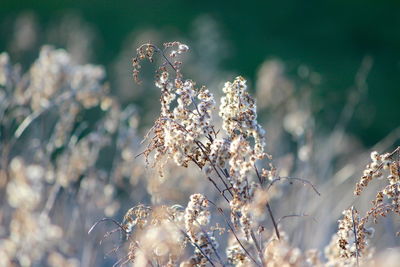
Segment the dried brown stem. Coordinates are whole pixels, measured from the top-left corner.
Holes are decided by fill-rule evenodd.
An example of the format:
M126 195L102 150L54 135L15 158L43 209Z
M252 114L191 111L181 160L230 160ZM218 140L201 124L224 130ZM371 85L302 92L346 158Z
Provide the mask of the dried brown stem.
M88 234L89 234L96 228L99 223L107 221L110 221L117 225L123 232L127 233L125 227L122 225L117 221L111 218L103 218L99 220L89 229Z
M212 266L216 266L215 265L212 261L207 255L207 254L204 253L199 245L194 242L192 242L190 238L186 232L180 229L181 233L189 240L191 244L195 246L205 258L209 261Z
M355 239L356 255L357 267L359 266L359 251L358 242L357 233L357 229L354 218L354 207L351 208L352 212L352 215L353 229Z
M278 226L273 215L271 207L269 202L267 202L266 205L267 208L273 224L277 238L280 240L280 234L278 228Z
M275 232L278 239L280 240L280 235L277 224L276 222L269 202L267 202L266 205L267 209L269 214L274 227ZM256 171L257 176L260 182L262 187L263 187L262 179L260 175L256 166L255 164L254 167Z
M252 239L258 253L260 260L261 261L263 266L265 265L263 257L262 249L260 245L259 245L257 240L256 238L253 230L251 230L250 233Z
M218 207L215 203L210 200L208 200L209 202L210 203L215 206L217 210L222 216L225 222L228 226L235 238L238 243L246 254L256 265L261 266L251 255L247 249L244 246L238 237L234 229L231 225L225 214L222 209Z
M318 196L321 196L320 192L318 191L314 185L314 184L309 181L305 179L293 177L288 177L280 176L278 177L271 181L272 182L268 185L267 190L269 190L275 183L284 179L291 181L298 181L302 183L304 184L302 185L309 185Z

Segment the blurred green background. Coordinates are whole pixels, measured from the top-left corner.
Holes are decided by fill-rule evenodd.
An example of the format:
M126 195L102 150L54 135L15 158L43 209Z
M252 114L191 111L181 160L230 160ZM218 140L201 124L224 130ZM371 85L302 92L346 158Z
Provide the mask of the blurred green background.
M90 0L82 1L60 0L20 1L1 0L0 9L0 51L9 51L14 62L18 62L27 67L36 57L41 45L48 43L63 47L67 42L61 41L71 28L58 27L56 31L52 30L53 25L60 25L63 17L67 14L71 14L80 21L83 26L89 29L86 34L76 37L73 42L88 44L86 56L81 60L106 66L113 90L118 87L118 76L111 70L120 55L128 40L145 29L155 31L163 35L162 41L181 39L190 45L193 38L193 24L200 16L210 18L217 26L221 42L221 60L217 62L220 69L243 75L254 84L257 72L263 61L270 58L276 58L285 63L287 76L299 81L299 67L304 66L317 73L320 80L312 92L313 105L312 109L320 128L328 132L337 121L340 113L347 100L363 58L370 56L373 61L372 68L367 78L368 91L361 95L349 124L349 131L360 138L366 147L374 144L400 125L400 115L397 108L400 98L400 1L392 0L375 1L371 0L323 1L312 0L304 1L287 0L275 1L176 1ZM139 97L121 97L124 103L135 102L140 105L145 105L146 90ZM23 26L27 19L31 21L31 29ZM202 57L202 51L197 51L197 57ZM127 74L130 70L130 65L126 65ZM91 42L87 42L86 38L91 38ZM206 45L201 49L209 49Z

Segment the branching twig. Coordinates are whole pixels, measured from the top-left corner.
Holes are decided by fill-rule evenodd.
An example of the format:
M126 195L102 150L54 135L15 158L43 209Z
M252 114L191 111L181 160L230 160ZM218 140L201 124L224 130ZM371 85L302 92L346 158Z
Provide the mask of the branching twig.
M280 235L278 227L273 214L272 211L269 201L268 203L267 201L266 206L269 214L274 227L275 232L278 239L280 240ZM260 182L262 187L264 186L263 183L262 179L260 175L256 166L255 164L254 167L256 171L257 176Z
M200 223L196 220L196 221L200 227L201 230L207 239L207 241L211 246L215 254L218 259L219 263L220 261L221 266L225 267L225 265L222 260L217 250L213 244L212 240L211 239L207 233L203 228Z
M117 221L111 218L103 218L98 221L89 229L88 234L89 234L96 228L99 223L107 221L110 221L117 225L123 232L127 233L127 232L124 226L122 225Z
M262 250L260 245L259 245L253 230L251 230L250 233L251 237L256 248L261 262L264 267L264 264L265 266L264 261Z
M280 235L279 231L278 226L273 215L271 207L269 202L267 202L266 205L267 208L273 224L277 238L280 240Z
M309 185L318 196L321 196L320 192L318 191L314 185L314 184L309 181L305 179L293 177L288 177L280 176L271 181L272 182L268 185L267 190L268 190L277 182L283 180L281 179L285 179L291 181L298 181L302 183L304 184L302 185Z
M158 47L157 46L150 43L147 43L142 45L136 50L139 51L144 47L146 46L154 48L157 51L155 52L159 52L167 63L169 64L174 71L178 71L177 70L170 60L168 59L163 50L162 50Z
M257 265L260 266L260 264L253 258L249 252L244 246L238 237L234 229L231 225L225 214L222 209L218 207L215 203L210 200L207 201L213 205L214 205L217 210L222 216L225 222L228 226L238 243L245 252L250 259Z
M281 221L287 218L298 217L307 217L310 215L306 214L292 214L283 216L282 217L278 219L277 223L278 225L282 222Z
M212 266L216 266L215 265L212 261L207 255L208 254L204 253L200 246L191 240L189 236L184 230L180 229L179 229L182 234L189 240L191 244L195 246L205 258L209 261Z

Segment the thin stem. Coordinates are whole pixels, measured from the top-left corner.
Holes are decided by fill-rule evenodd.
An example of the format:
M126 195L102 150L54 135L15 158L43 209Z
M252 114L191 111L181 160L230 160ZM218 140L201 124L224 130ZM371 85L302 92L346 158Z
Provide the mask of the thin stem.
M359 250L358 245L357 228L355 223L354 214L354 207L351 208L352 212L352 216L353 228L353 230L355 238L356 254L357 267L359 266Z
M142 48L142 47L146 46L154 48L157 51L155 52L159 52L165 60L171 67L176 73L177 71L177 70L170 60L167 58L163 50L162 50L158 47L157 46L150 43L146 43L146 44L141 45L138 49L139 52Z
M277 182L282 180L283 179L289 180L292 181L298 181L304 184L305 185L309 185L319 197L320 196L322 195L320 193L313 184L309 181L305 179L293 177L288 177L280 176L271 181L272 182L268 185L267 190L268 190Z
M280 234L278 228L278 226L273 215L271 207L269 202L267 202L266 205L267 208L273 224L277 238L280 240Z
M214 203L210 200L208 200L209 202L210 203L215 206L217 210L222 216L225 222L228 226L238 243L245 252L247 255L256 265L261 266L251 255L248 251L244 246L240 240L235 232L234 228L231 225L222 209L220 208Z
M254 168L256 173L256 177L257 176L261 186L262 184L263 186L264 182L258 170L258 169L254 163Z
M61 185L58 183L57 183L53 185L49 194L49 196L47 200L43 210L41 214L42 215L48 216L56 201L58 195L61 189Z
M190 155L185 155L187 156L198 166L201 171L202 169L202 167L198 161L197 163L197 160L193 157Z
M198 106L194 98L192 96L191 98L192 102L195 107L197 111L199 116L201 116L201 113L199 109L198 110Z
M265 265L264 262L263 258L262 251L261 247L259 245L253 230L251 230L250 234L253 241L253 243L254 243L258 253L260 260L261 261L263 265Z
M100 241L99 244L101 245L104 240L112 234L118 231L122 231L121 230L120 228L117 228L112 230L108 232L106 232L106 233Z
M107 221L110 221L117 225L120 229L126 233L127 233L125 227L122 225L117 221L111 218L103 218L98 221L89 229L88 234L90 234L95 228L99 223Z
M281 217L281 218L278 219L277 224L278 226L281 222L282 221L287 218L298 217L306 217L310 215L306 214L289 214L291 215L286 215Z
M184 236L189 240L191 244L195 246L205 258L209 261L212 266L216 266L215 265L212 261L202 250L199 245L192 241L186 232L181 229L179 229Z
M40 110L36 111L32 113L28 116L20 123L18 127L14 133L14 138L15 139L10 142L15 141L15 140L20 138L21 136L30 125L38 118L47 111L65 101L68 100L76 95L79 90L74 90L74 88L71 88L71 90L61 94L55 98L55 100L51 102L44 108Z
M208 179L215 187L219 192L221 196L222 195L223 196L225 200L229 203L229 201L227 197L225 196L224 191L221 191L215 181L210 177L208 177Z
M269 214L274 227L275 232L278 239L279 241L280 239L280 235L277 224L274 217L269 201L268 203L267 201L266 206ZM256 171L257 176L260 182L262 187L264 186L263 183L262 179L260 175L256 166L255 164L254 167Z
M173 216L168 212L170 216L170 219L170 220L181 233L189 240L191 244L195 246L205 258L209 261L212 266L216 266L215 265L212 261L202 250L195 242L193 242L188 234L176 224L176 222L172 219L171 218L173 218Z
M106 256L104 257L107 257L111 255L111 254L115 252L115 253L117 257L117 253L116 253L119 249L120 247L121 249L122 244L121 244L117 246L116 246L104 255Z
M201 146L197 140L194 140L194 141L198 146L204 155L210 163L214 170L217 174L220 179L228 191L231 195L233 198L233 194L230 190L227 184L224 180L220 173L218 171L215 165L211 160L208 155L205 151Z
M215 254L218 259L218 260L222 266L226 266L225 265L222 260L218 253L218 252L214 246L211 239L207 233L204 229L199 222L197 222L200 226L200 228L203 233L206 237L208 242L211 246Z
M127 262L123 260L125 260L129 261L129 256L126 256L120 259L112 265L112 267L116 267L120 265L121 266Z

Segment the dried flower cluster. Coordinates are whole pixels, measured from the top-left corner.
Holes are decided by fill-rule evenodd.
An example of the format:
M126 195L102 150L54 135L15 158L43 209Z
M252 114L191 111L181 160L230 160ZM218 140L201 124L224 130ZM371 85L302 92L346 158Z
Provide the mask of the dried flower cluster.
M195 161L201 168L205 163L205 156L202 151L210 146L210 142L204 144L200 141L205 137L210 138L213 133L213 129L210 124L211 120L211 112L214 107L215 103L213 95L204 87L196 89L194 81L183 79L180 70L181 62L176 60L172 63L167 60L160 68L156 86L161 89L161 111L160 115L152 129L154 136L150 142L148 148L145 153L147 157L151 151L156 150L155 160L159 162L164 155L174 159L177 165L187 167L190 161ZM134 72L134 77L137 72L140 60L147 58L151 61L154 51L158 51L165 57L164 52L152 45L143 45L138 50L138 56L133 60ZM177 55L187 51L189 47L177 42L165 44L165 49L173 48L177 46L177 50L172 50L173 58ZM176 77L172 77L167 70L167 62L174 71Z
M207 233L204 227L210 223L210 219L209 204L207 199L203 195L199 194L195 194L190 197L190 200L184 214L185 228L187 234L190 239L190 242L196 246L195 253L187 263L191 266L205 266L207 262L211 259L213 253L215 253L218 245L212 232L208 231Z
M368 229L364 228L367 221L366 218L360 218L357 210L353 208L343 211L343 219L339 220L338 231L338 241L340 257L346 260L353 260L353 263L359 259L357 258L363 258L365 261L368 257L368 237L372 236L373 232L373 228Z
M382 155L375 151L371 153L372 163L367 166L359 183L357 183L354 193L357 195L361 194L362 189L368 186L368 183L374 178L379 178L386 181L387 185L377 193L375 198L372 202L373 206L367 213L365 217L367 219L371 216L376 224L378 216L386 217L390 212L400 214L400 162L400 147L399 147L390 153L386 153ZM387 174L386 178L383 178L385 171Z
M251 97L247 91L246 80L242 77L237 77L232 83L228 82L224 85L223 91L225 95L221 100L221 104L219 114L223 120L223 128L232 139L238 136L243 136L244 138L253 137L255 142L254 149L254 157L257 159L262 159L265 155L263 154L265 143L264 137L265 132L257 121L257 114L255 101L253 97Z
M372 218L375 223L379 217L399 212L400 168L400 148L385 154L372 153L370 162L354 192L359 196L376 178L387 183L377 194L370 208L363 217L355 208L346 209L339 221L339 228L325 251L325 263L317 250L302 251L297 238L313 239L297 230L285 232L282 219L307 216L301 211L291 215L277 208L297 202L308 208L298 193L287 194L283 187L278 187L278 181L299 182L310 187L319 195L315 186L306 179L289 177L291 165L299 169L313 169L303 163L310 159L313 147L308 143L299 140L306 135L307 125L311 125L308 116L291 116L295 113L308 113L296 104L285 117L285 128L301 146L298 162L287 160L282 169L274 167L271 156L265 152L265 132L258 121L256 101L249 93L245 78L239 76L224 84L220 101L204 86L199 86L192 80L184 78L181 59L190 48L181 42L169 42L161 49L150 43L139 47L133 62L133 77L138 82L143 60L162 61L156 71L155 86L160 92L160 114L145 138L147 147L143 148L138 136L139 110L131 105L124 108L109 94L104 69L98 66L75 64L66 51L46 46L25 74L18 65L13 65L7 53L0 54L0 201L0 266L97 266L101 261L106 265L161 266L337 266L373 263L374 249L371 245L373 229L367 227ZM292 85L286 84L287 89L278 102L284 103L293 90ZM147 168L151 162L158 166L159 172ZM111 218L121 216L121 211L127 211L121 222ZM101 227L117 226L112 230L97 229ZM131 202L144 203L132 207ZM143 150L143 158L136 155ZM90 237L83 234L89 229ZM104 252L109 258L104 261Z
M257 161L269 156L264 151L265 142L264 131L257 121L257 115L255 101L248 93L245 79L239 76L232 82L225 83L219 113L222 120L222 128L224 132L216 131L219 127L213 120L213 112L215 108L214 96L204 87L196 88L194 82L183 78L180 61L177 61L177 57L188 50L187 46L177 42L165 44L163 50L151 44L142 45L137 52L137 56L133 59L134 77L137 81L142 59L152 61L155 53L160 53L164 61L158 70L155 84L161 91L161 107L160 116L146 137L149 142L144 154L148 160L154 150L154 161L159 164L164 158L173 160L177 165L187 167L191 162L201 169L216 190L229 206L230 216L226 216L224 210L200 194L193 194L184 213L184 233L194 248L194 254L189 261L184 261L182 266L203 266L207 264L214 265L214 261L225 266L224 261L217 251L218 247L214 234L207 229L210 219L210 202L226 222L225 228L231 232L229 245L226 249L227 260L230 264L247 265L251 264L260 265L264 263L265 257L262 249L264 242L257 240L256 231L260 238L265 238L259 214L268 210L275 225L275 223L269 203L269 197L265 198L267 192L263 189L267 180L272 181L276 176L276 170L271 164L259 173L256 166ZM293 261L292 257L284 257L278 262ZM277 225L275 226L276 235L280 238Z
M390 158L394 155L390 153L388 153L381 155L378 152L374 151L371 153L371 157L372 163L368 164L365 169L359 183L356 184L356 188L353 194L360 195L363 189L368 186L369 182L371 182L373 178L379 178L383 176L382 170L388 170L391 166L392 165L394 169L396 165L396 164L391 161Z
M104 83L105 73L101 66L75 64L68 53L61 49L46 46L41 49L38 58L24 74L19 65L13 65L7 53L0 53L0 199L0 266L79 266L81 261L75 251L83 251L82 256L94 261L93 252L96 248L84 250L91 241L81 234L95 218L101 216L114 216L122 204L117 196L117 190L125 185L124 179L133 177L134 167L131 163L137 150L135 146L137 120L134 109L130 106L123 110L112 96L108 95L108 85ZM115 143L115 161L109 169L100 167L104 151Z
M205 87L197 88L192 80L184 80L181 68L182 63L176 58L188 50L187 46L178 42L164 44L164 50L150 44L142 45L133 61L135 81L137 80L141 61L145 59L152 61L155 53L160 53L164 62L157 71L156 85L161 91L161 109L160 116L147 136L149 142L144 154L148 160L153 150L155 162L160 163L165 156L165 160L172 159L177 165L187 167L191 163L200 168L228 206L230 216L226 216L224 210L201 194L193 194L184 213L184 227L180 226L184 235L194 248L194 255L187 261L182 262L182 266L200 266L220 264L227 264L238 266L285 266L323 266L317 251L311 250L303 254L298 248L291 247L285 234L278 226L273 216L269 201L273 192L268 190L274 183L284 178L278 176L276 168L269 162L269 168L262 168L260 173L256 167L257 161L272 157L264 153L265 141L265 132L257 121L256 101L247 92L246 80L242 77L238 77L232 82L226 82L222 90L224 94L218 111L223 123L220 127L213 120L213 112L215 108L215 101L213 96ZM357 264L371 258L372 250L368 246L368 239L372 234L372 230L365 227L370 215L375 216L378 209L371 210L366 217L360 217L357 211L353 208L343 212L344 218L339 221L339 230L325 252L329 265ZM381 177L380 169L389 168L391 173L388 179L391 183L379 195L385 195L393 201L397 201L398 163L389 161L396 152L381 156L376 153L372 154L373 163L369 165L356 189L357 195L375 177ZM218 244L213 233L206 229L210 223L210 202L226 223L225 228L230 232L228 245L226 249L226 263L218 252ZM267 234L262 224L264 215L268 211L272 220L276 236ZM303 179L285 177L308 185ZM382 197L373 203L382 203ZM312 184L312 188L319 194ZM222 128L223 132L216 129Z
M339 228L336 237L332 238L331 245L325 250L331 263L337 261L342 264L347 264L358 265L360 261L365 262L373 256L373 248L370 247L368 239L374 234L374 228L365 228L371 217L376 224L378 217L385 217L392 212L399 214L399 204L400 190L399 156L400 146L392 152L381 155L375 151L371 153L371 157L372 163L368 164L365 169L359 183L356 184L354 194L359 196L374 178L379 178L383 177L385 170L389 173L385 180L389 184L385 186L383 190L378 191L375 200L372 201L373 207L361 218L357 210L353 208L343 211L343 219L339 220Z
M158 263L164 266L174 266L180 258L186 245L185 238L181 229L183 222L183 217L180 210L178 210L174 207L158 206L148 207L143 205L139 205L130 209L125 216L121 229L130 239L130 243L127 257L121 259L121 264L129 262L134 262L134 266L147 266L152 259L156 258Z

